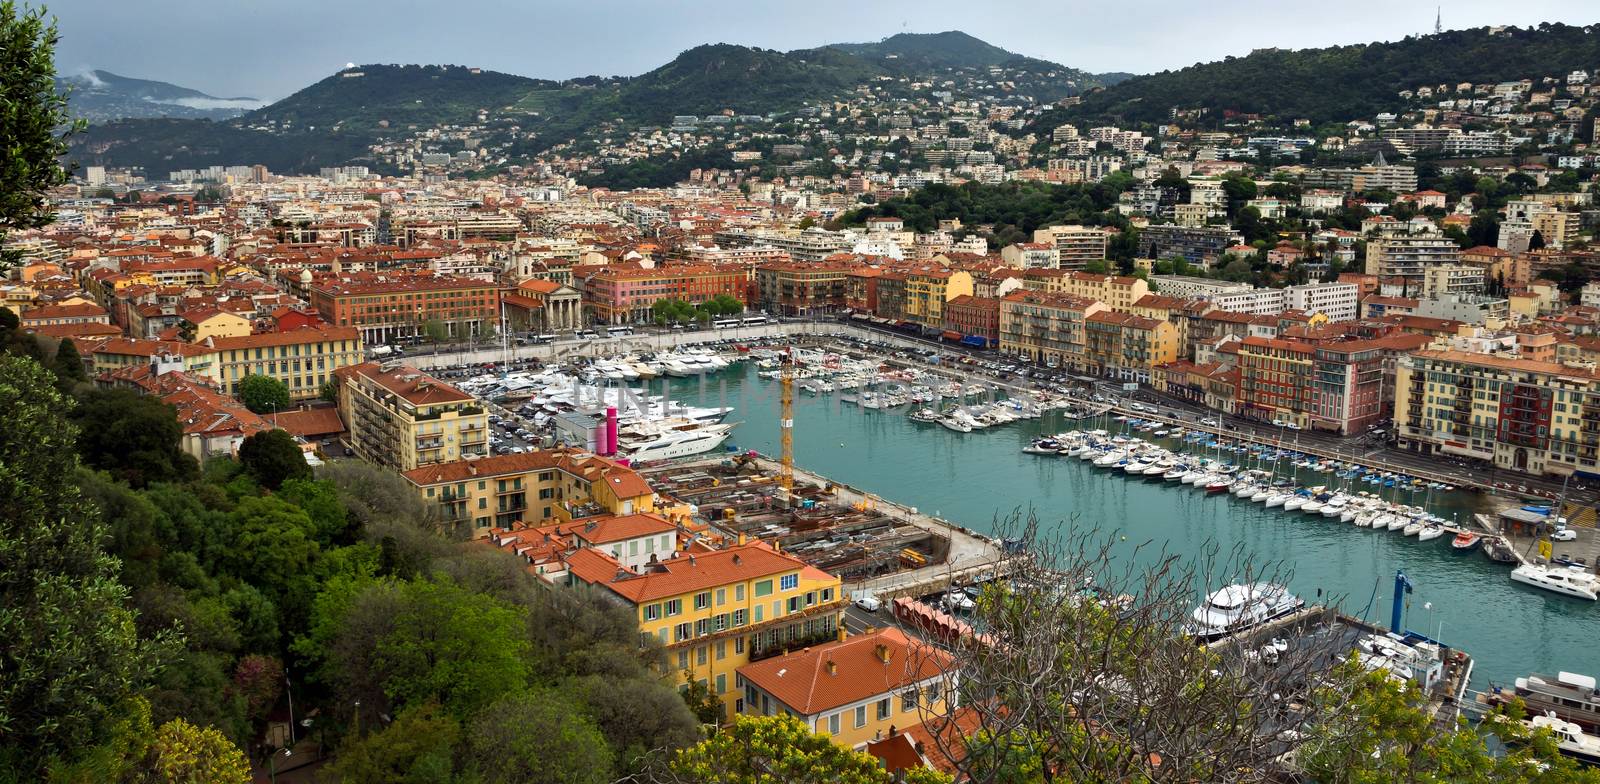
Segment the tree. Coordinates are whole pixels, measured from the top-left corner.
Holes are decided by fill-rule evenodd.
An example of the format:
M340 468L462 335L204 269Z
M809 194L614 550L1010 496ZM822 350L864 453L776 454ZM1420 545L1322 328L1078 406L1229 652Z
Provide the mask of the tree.
M726 719L725 704L706 684L691 677L692 673L685 671L686 686L681 695L683 701L702 724L713 725L721 725Z
M427 319L420 326L421 334L433 343L441 343L449 339L449 333L447 325L443 322L437 319Z
M736 716L732 725L694 746L680 750L672 760L669 771L658 777L667 781L709 784L759 784L765 782L781 782L789 784L888 784L895 780L873 756L837 745L828 738L812 732L797 718L782 714L762 717ZM936 784L950 781L946 776L924 769L915 769L904 780L913 784Z
M1320 661L1331 653L1310 644L1291 648L1275 662L1223 656L1173 632L1188 619L1194 597L1222 582L1281 583L1283 578L1255 567L1238 549L1223 557L1209 545L1193 557L1157 552L1130 556L1116 537L1068 523L1043 535L1038 520L1018 514L997 524L1002 535L1019 539L1026 555L1007 556L1013 583L988 587L971 615L986 637L955 641L942 692L961 691L961 707L930 700L918 716L933 727L955 723L983 742L974 756L959 739L935 729L929 754L951 760L965 779L981 784L1026 780L1026 770L1044 771L1045 780L1097 782L1192 781L1265 781L1273 772L1286 730L1297 730L1320 717L1315 710L1280 715L1276 707L1305 701L1311 689L1322 686Z
M353 737L341 749L335 761L328 766L328 771L339 784L446 784L455 781L453 755L460 736L460 725L435 703L426 703L401 712L392 723L380 731L361 737Z
M338 385L335 380L331 379L322 384L319 389L319 399L331 403L338 403Z
M0 51L4 51L3 73L0 77L0 128L4 129L5 145L0 154L0 244L7 240L12 232L43 227L53 222L55 216L45 196L49 190L67 182L69 173L59 162L69 153L67 138L85 128L84 122L70 116L66 96L58 91L53 56L59 33L53 20L46 20L44 9L21 8L9 0L0 4ZM20 251L0 249L0 273L20 260Z
M238 396L248 409L257 414L264 414L290 409L291 399L287 385L275 378L261 374L250 374L240 381L237 388Z
M155 397L142 395L126 389L105 390L93 389L82 393L72 414L77 434L77 451L86 464L105 471L138 489L157 482L183 481L198 475L198 462L180 449L182 429L177 420L176 409Z
M70 338L60 340L52 366L58 380L58 386L64 391L70 391L73 386L88 380L81 355Z
M263 487L275 490L289 479L312 479L311 468L306 464L304 454L288 432L278 429L273 429L252 434L243 440L238 449L238 459L250 476Z
M249 767L242 752L215 728L198 728L181 718L164 723L157 731L151 747L151 756L148 766L152 781L162 784L188 784L192 782L205 782L219 784L246 784L251 781Z
M481 784L522 784L527 781L554 784L603 784L612 780L612 755L601 734L582 711L556 693L512 693L487 706L472 723L468 736L466 755L470 771Z
M1355 687L1319 691L1317 698L1326 704L1322 720L1306 728L1306 739L1296 756L1300 767L1314 781L1352 783L1403 781L1436 784L1464 782L1593 784L1600 781L1600 771L1582 769L1571 759L1557 753L1552 735L1545 731L1533 733L1520 723L1523 712L1520 705L1492 713L1480 726L1496 735L1507 751L1503 754L1491 753L1481 734L1463 722L1441 728L1424 709L1424 699L1413 683L1397 684L1382 671L1366 672L1353 660L1339 665L1331 681Z
M1467 230L1467 236L1471 247L1483 246L1498 247L1499 229L1499 218L1493 210L1480 210L1474 214Z
M100 739L114 708L148 679L159 651L156 645L138 638L134 614L125 607L127 591L118 581L119 564L101 548L105 530L95 508L84 501L71 478L77 466L73 448L76 432L66 416L66 401L55 389L51 374L30 359L0 356L0 409L8 413L0 433L0 592L0 689L0 778L33 779L51 757L65 756Z
M1535 230L1530 237L1527 250L1532 251L1540 250L1546 247L1546 241L1541 230Z

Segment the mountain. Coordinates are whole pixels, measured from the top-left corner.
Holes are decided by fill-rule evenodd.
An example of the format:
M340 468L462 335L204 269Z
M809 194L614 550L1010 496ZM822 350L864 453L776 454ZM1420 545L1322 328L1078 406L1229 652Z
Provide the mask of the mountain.
M960 31L947 31L939 33L924 34L904 33L894 35L875 43L852 43L834 44L828 47L869 59L894 61L889 66L909 69L985 67L1027 60L1065 70L1064 66L1024 57L993 45Z
M299 171L361 158L366 146L418 128L486 121L517 128L504 134L514 156L527 156L569 139L583 138L605 124L665 125L676 115L791 113L809 104L845 98L867 84L890 90L907 90L931 69L1005 69L1004 74L972 73L966 79L990 89L1047 101L1102 84L1094 76L1053 63L1022 57L958 32L924 35L902 35L874 44L841 45L785 52L725 44L709 44L689 49L661 67L635 77L589 77L557 82L457 66L369 65L347 68L272 104L219 122L128 119L93 126L73 142L83 162L141 166L153 175L179 168L248 161L282 171Z
M69 93L69 109L76 116L92 122L104 122L126 118L172 117L182 118L225 119L238 116L262 105L262 101L250 97L220 98L195 90L164 82L126 77L102 70L92 70L57 78L58 88Z
M1082 105L1046 114L1036 125L1044 128L1072 118L1137 124L1166 122L1172 109L1208 109L1207 121L1217 125L1228 111L1259 114L1285 121L1303 117L1317 123L1343 122L1398 108L1397 92L1425 85L1498 82L1550 76L1559 78L1576 69L1590 70L1600 63L1600 28L1547 24L1536 28L1470 29L1371 44L1300 50L1261 49L1251 54L1130 79L1085 96Z

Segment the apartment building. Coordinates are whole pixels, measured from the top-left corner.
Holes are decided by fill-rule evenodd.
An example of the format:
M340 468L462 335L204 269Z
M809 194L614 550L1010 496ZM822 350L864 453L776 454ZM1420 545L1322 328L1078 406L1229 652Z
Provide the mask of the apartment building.
M910 638L898 628L890 627L742 666L738 670L738 686L743 696L744 712L749 715L792 715L802 720L812 732L826 735L838 745L859 749L898 730L921 724L921 715L947 715L958 699L959 675L947 672L953 660L949 653Z
M1024 288L1045 293L1070 295L1099 301L1120 312L1130 312L1134 304L1150 293L1149 283L1143 279L1129 276L1118 276L1059 270L1028 270L1021 277Z
M943 328L946 338L963 341L973 345L981 343L981 347L992 347L998 344L999 336L1000 300L995 298L961 295L945 303Z
M425 323L440 323L449 337L458 338L491 333L499 328L500 285L474 278L427 274L395 273L335 276L313 281L309 272L304 272L301 281L307 300L329 324L359 329L365 343L374 345L394 342L398 338L423 337Z
M905 293L902 319L914 322L927 329L940 330L944 322L945 304L956 297L973 295L973 279L971 273L962 270L922 267L906 270Z
M1299 310L1309 314L1321 313L1333 322L1356 320L1359 315L1359 286L1352 283L1314 283L1283 288L1285 309Z
M1053 245L1057 254L1058 267L1067 270L1083 270L1090 262L1106 260L1108 237L1104 228L1075 225L1064 225L1037 229L1034 233L1033 242Z
M1054 244L1038 242L1031 243L1015 243L1002 248L1001 257L1006 266L1018 269L1052 269L1061 267L1058 253Z
M1224 255L1228 248L1243 243L1242 235L1228 227L1190 227L1171 225L1155 225L1144 228L1139 234L1140 257L1158 259L1181 258L1192 264L1209 266Z
M814 316L829 315L842 311L846 306L846 278L854 262L825 262L814 264L783 261L764 263L754 269L760 306L768 312L788 316Z
M1422 299L1433 299L1457 296L1480 294L1485 290L1486 281L1483 268L1475 265L1461 264L1437 264L1424 268L1421 295Z
M1239 378L1236 396L1236 413L1241 416L1267 421L1284 421L1307 427L1313 385L1307 382L1314 377L1316 349L1312 343L1259 337L1246 337L1239 344L1237 364Z
M584 303L593 324L612 324L649 323L653 318L652 306L657 302L672 299L699 305L720 295L725 295L743 302L747 301L749 274L745 268L690 264L660 265L652 269L604 269L590 276L583 286Z
M339 413L347 428L349 445L362 459L404 472L429 465L489 454L487 411L471 396L416 369L404 366L386 367L370 362L337 369Z
M1493 462L1494 466L1540 475L1568 475L1578 472L1595 472L1600 451L1600 379L1593 370L1528 359L1453 351L1418 351L1398 362L1395 383L1395 416L1400 446L1428 454L1462 456Z
M1066 294L1019 290L1002 297L999 306L999 348L1004 353L1022 356L1055 367L1081 369L1085 366L1086 348L1085 324L1088 317L1109 309L1105 303L1094 299Z
M266 375L284 383L295 401L317 398L338 369L357 365L363 361L364 345L360 331L352 327L322 326L290 331L203 339L195 343L212 353L212 365L205 374L214 380L225 393L235 394L239 383L248 375Z
M685 551L631 570L605 549L583 548L567 556L568 583L597 592L628 607L636 616L641 635L657 639L666 649L668 671L703 685L723 700L730 715L745 712L745 695L737 680L739 668L798 649L839 639L845 602L839 579L757 540L717 550Z
M1170 323L1125 312L1104 311L1088 315L1084 321L1085 346L1084 371L1098 375L1147 384L1151 382L1153 368L1178 359L1177 331Z
M1441 235L1417 235L1381 236L1372 238L1367 247L1364 273L1382 278L1399 278L1409 287L1421 287L1427 268L1438 265L1458 265L1461 258L1461 250L1455 241Z
M625 517L657 511L657 497L647 482L634 469L592 454L570 449L554 449L487 457L462 459L420 467L402 473L443 528L455 534L483 538L494 528L508 529L520 523L534 524L565 523L598 515ZM619 558L637 557L637 552ZM653 544L646 555L656 552Z

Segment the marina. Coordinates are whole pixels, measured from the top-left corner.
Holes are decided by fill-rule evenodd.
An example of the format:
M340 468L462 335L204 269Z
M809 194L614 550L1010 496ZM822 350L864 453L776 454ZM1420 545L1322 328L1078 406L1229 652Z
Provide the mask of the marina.
M1108 481L1108 472L1076 459L1043 458L1022 451L1038 438L1093 426L1093 420L1075 420L1056 410L1013 422L977 437L888 412L841 403L833 395L796 395L796 465L823 469L830 480L983 533L997 532L997 522L1018 509L1031 509L1044 521L1060 526L1092 527L1124 537L1123 556L1152 563L1163 544L1173 554L1239 546L1262 561L1291 568L1288 587L1309 604L1333 604L1354 618L1370 617L1388 604L1392 572L1402 567L1418 587L1409 598L1413 628L1472 653L1478 663L1472 674L1475 688L1511 682L1529 671L1572 669L1592 660L1592 640L1600 635L1600 618L1593 605L1511 582L1505 566L1482 557L1454 556L1448 537L1405 536L1405 524L1392 536L1296 511L1183 489L1160 480ZM777 382L761 378L748 364L702 380L665 381L671 398L692 406L733 408L740 423L731 440L741 449L778 452ZM1426 509L1425 513L1463 528L1485 507L1480 494L1427 489L1417 492L1389 487L1370 491ZM1326 474L1290 466L1300 486L1328 484Z

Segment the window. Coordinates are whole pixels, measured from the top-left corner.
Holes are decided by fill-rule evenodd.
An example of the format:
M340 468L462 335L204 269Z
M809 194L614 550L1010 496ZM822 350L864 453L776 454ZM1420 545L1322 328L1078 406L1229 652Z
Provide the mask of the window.
M732 626L737 627L745 625L747 616L746 614L746 610L741 609L739 610L735 610L732 614Z
M719 632L724 631L728 626L729 614L719 614L714 616L714 631Z
M689 667L688 651L680 651L678 655L678 666L679 670L687 670Z
M821 591L821 602L826 603L833 601L833 588L826 588Z
M720 606L726 603L726 589L720 588L716 590L716 605Z
M891 704L889 698L883 698L878 701L876 705L876 719L881 720L889 718L891 714Z
M727 654L726 649L726 640L719 640L716 644L716 659L719 660L725 659Z
M828 730L831 735L838 735L840 732L840 713L830 714L828 721Z
M855 707L854 718L854 727L860 728L865 726L867 719L867 710L865 705Z
M735 586L735 601L745 601L745 587L743 583L741 583Z
M754 596L759 597L770 595L774 591L771 579L757 582L754 589Z
M727 690L726 685L726 674L718 674L716 677L716 693L720 695L726 693Z
M936 682L929 685L927 689L927 701L930 706L936 704L939 700L941 691L939 683Z
M673 599L665 602L665 616L670 617L681 614L681 599Z
M679 642L688 639L692 636L692 626L688 623L679 623L674 628L674 642Z
M901 709L903 713L916 709L917 697L915 689L909 689L902 692L900 696L901 700Z
M699 610L708 608L711 603L711 592L703 592L694 595L694 609Z
M805 606L808 607L815 605L817 597L816 592L807 592L805 595Z
M708 619L702 618L694 622L694 632L696 637L706 635L709 630L709 626Z
M801 605L802 597L796 596L788 598L788 613L795 613L801 611Z
M659 620L660 616L661 608L660 604L650 604L645 606L644 611L644 619L647 621Z
M734 639L734 653L737 655L742 655L745 650L745 639L742 635Z
M780 590L791 590L797 588L798 584L798 574L792 574L790 575L785 575L780 578Z
M708 646L702 645L696 648L696 662L698 666L703 666L707 664L708 656Z

